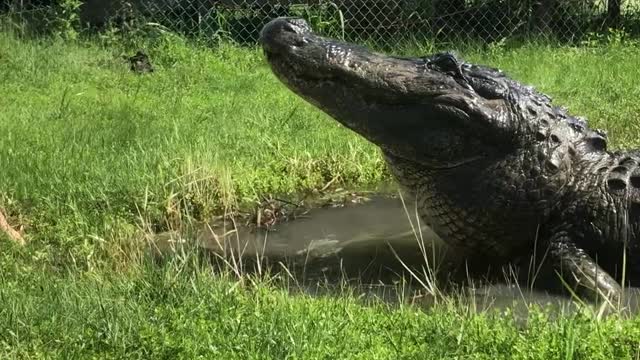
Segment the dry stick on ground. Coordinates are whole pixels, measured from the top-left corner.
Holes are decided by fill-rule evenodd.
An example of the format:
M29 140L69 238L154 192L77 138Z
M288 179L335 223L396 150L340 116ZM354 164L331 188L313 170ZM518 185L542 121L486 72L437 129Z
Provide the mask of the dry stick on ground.
M25 241L21 234L10 226L6 219L6 218L2 209L0 209L0 232L3 232L7 234L10 239L21 245L25 245Z

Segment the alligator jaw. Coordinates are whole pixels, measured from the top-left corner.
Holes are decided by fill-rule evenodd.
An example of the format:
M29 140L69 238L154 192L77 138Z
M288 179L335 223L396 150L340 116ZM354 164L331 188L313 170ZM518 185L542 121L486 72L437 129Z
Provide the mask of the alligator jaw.
M459 94L465 86L459 84L453 79L429 68L424 59L413 59L388 56L370 51L362 46L337 41L315 35L304 20L295 18L278 18L268 23L262 30L260 39L267 59L278 77L295 91L302 94L312 82L332 81L346 87L365 89L368 95L382 102L393 103L397 101L406 101L406 96L425 97L434 97L445 95Z
M304 20L293 18L276 18L262 28L260 40L267 60L276 76L291 90L341 123L389 153L418 163L429 168L446 168L478 159L493 150L483 146L486 138L495 144L509 144L512 139L500 139L501 134L509 133L512 129L495 129L507 126L508 110L503 100L488 100L477 94L461 73L459 65L454 57L447 58L437 67L424 58L402 58L377 53L360 46L315 35Z

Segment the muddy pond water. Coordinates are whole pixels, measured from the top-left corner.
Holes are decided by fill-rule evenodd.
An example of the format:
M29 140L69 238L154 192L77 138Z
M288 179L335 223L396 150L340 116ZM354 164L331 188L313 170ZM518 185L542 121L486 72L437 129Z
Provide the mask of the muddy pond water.
M197 235L197 243L200 248L217 255L224 254L231 264L252 263L251 271L264 271L265 264L291 278L291 290L316 295L331 295L344 291L345 283L353 294L364 299L377 299L393 303L408 302L428 307L437 301L434 291L446 292L451 290L440 285L444 274L461 259L447 252L440 239L427 227L421 224L412 201L398 196L374 196L364 200L337 207L314 208L290 221L280 222L267 229L227 222L202 225ZM531 281L522 280L523 274L505 271L502 280L481 284L468 283L462 288L455 288L453 297L479 311L509 308L515 313L525 317L530 305L536 304L553 308L563 312L576 310L576 304L566 295L546 290L545 279L537 280L540 284L531 285ZM640 313L640 288L627 290L623 306L629 313ZM176 236L159 236L155 246L164 251L169 248L175 250L180 241ZM433 269L440 275L433 276Z

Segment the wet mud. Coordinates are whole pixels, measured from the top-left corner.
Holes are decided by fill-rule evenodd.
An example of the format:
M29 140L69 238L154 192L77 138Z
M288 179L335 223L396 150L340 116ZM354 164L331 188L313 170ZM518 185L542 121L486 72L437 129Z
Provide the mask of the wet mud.
M330 206L307 209L282 221L274 221L270 214L278 209L267 207L267 217L258 215L258 225L221 220L201 225L196 236L197 247L243 272L278 272L289 278L292 291L321 296L341 293L347 288L355 295L363 299L375 299L393 303L410 303L428 307L446 298L466 303L479 311L508 308L524 317L531 305L555 308L561 312L576 310L578 304L565 292L555 286L558 282L553 273L534 273L531 268L500 269L484 278L464 276L459 257L449 251L433 231L421 223L412 200L395 196L375 196ZM190 242L168 232L157 238L154 245L158 253L176 252ZM640 289L628 289L622 308L633 314L640 312Z

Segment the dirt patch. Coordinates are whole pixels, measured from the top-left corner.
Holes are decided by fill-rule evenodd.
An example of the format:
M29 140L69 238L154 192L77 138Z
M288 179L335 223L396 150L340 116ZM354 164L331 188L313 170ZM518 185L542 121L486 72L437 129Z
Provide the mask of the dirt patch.
M372 193L358 192L352 192L340 189L338 189L330 193L308 197L297 202L271 197L264 197L262 201L257 203L253 213L240 213L241 217L246 221L244 226L252 226L258 229L267 230L278 224L294 220L301 217L305 217L311 209L318 208L334 208L360 204L364 201L368 200L368 196Z
M12 227L7 220L5 213L1 208L0 211L0 232L4 233L12 240L20 245L25 245L26 242L20 232L19 232Z

